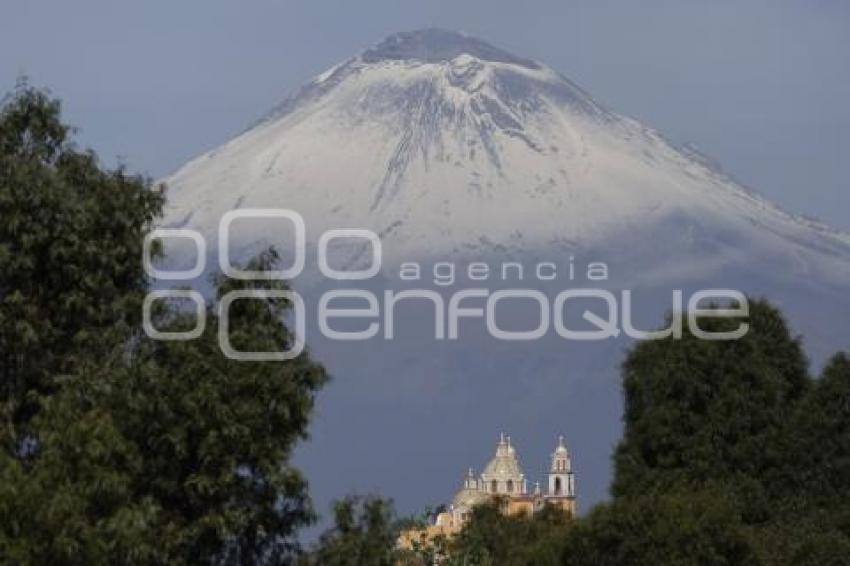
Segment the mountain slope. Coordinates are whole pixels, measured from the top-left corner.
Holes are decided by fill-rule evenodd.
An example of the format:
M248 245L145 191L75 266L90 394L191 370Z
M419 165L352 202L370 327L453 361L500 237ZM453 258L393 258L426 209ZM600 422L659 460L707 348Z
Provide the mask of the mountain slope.
M817 271L822 277L849 277L850 238L788 215L760 197L741 188L699 155L675 148L655 131L600 106L585 92L544 65L510 55L473 38L437 29L396 35L320 75L248 131L215 150L192 161L167 179L170 197L165 225L197 228L213 243L219 218L230 208L292 207L305 217L311 243L327 228L366 227L382 235L387 259L451 254L476 255L489 252L596 248L606 242L614 247L650 226L671 225L668 241L680 240L679 253L704 255L714 248L748 248L753 253L784 257L790 270ZM259 223L238 232L236 245L253 249L276 236Z

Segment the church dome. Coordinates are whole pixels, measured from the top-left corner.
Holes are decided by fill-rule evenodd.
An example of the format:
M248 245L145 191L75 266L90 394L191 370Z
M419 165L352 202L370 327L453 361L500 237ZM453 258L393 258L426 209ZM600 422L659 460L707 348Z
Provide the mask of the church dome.
M455 495L453 502L454 507L459 508L463 507L470 508L476 505L484 503L488 501L490 497L486 492L477 489L463 488Z
M496 455L486 466L481 476L487 479L515 479L524 475L514 454L508 454L506 455Z
M502 436L497 448L495 455L486 466L481 477L486 481L491 481L495 480L500 482L510 480L519 485L524 476L516 455L516 451L510 444L510 440Z

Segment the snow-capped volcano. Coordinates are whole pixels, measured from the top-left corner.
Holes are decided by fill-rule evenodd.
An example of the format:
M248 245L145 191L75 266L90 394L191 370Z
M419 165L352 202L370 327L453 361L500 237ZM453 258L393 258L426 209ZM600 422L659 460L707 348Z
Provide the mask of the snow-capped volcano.
M655 131L603 107L580 88L541 63L519 58L473 38L437 29L398 34L317 76L248 130L217 149L194 159L168 178L167 225L201 231L214 254L221 216L234 208L285 208L297 211L305 218L308 244L314 246L325 229L366 227L382 236L385 275L366 282L379 296L400 279L393 262L533 260L558 261L570 256L609 263L612 277L607 286L635 290L643 328L659 326L670 306L671 289L732 288L767 297L785 310L816 362L846 346L846 321L850 314L850 237L786 213L740 186L695 151L674 147ZM620 398L617 371L626 342L568 343L556 338L530 343L490 342L465 335L457 342L405 337L404 327L430 328L408 312L399 322L397 338L368 343L331 341L307 335L312 350L338 379L323 393L312 441L302 456L308 475L318 488L319 508L351 491L387 493L411 514L439 499L456 479L450 455L467 462L468 450L494 431L511 429L542 457L551 447L544 431L565 431L577 456L581 507L605 497L610 471L610 449L619 437ZM231 253L236 261L271 243L286 252L288 232L266 221L241 221L231 232ZM318 292L304 274L292 283L304 295ZM581 280L552 282L561 288L587 284ZM359 251L353 244L342 257L356 261ZM489 288L502 284L488 280L470 285Z
M233 208L292 208L305 217L310 243L328 228L369 228L382 236L386 260L446 254L474 254L567 248L575 250L634 245L635 234L650 231L672 253L697 254L714 266L743 258L745 248L759 255L776 256L793 269L850 277L850 238L789 215L741 187L696 153L672 146L657 132L601 106L579 87L541 63L517 57L466 35L435 29L396 34L355 57L324 72L278 106L252 128L222 146L190 162L167 179L170 197L165 225L197 228L214 244L219 218ZM234 245L252 249L276 239L268 225L240 227Z

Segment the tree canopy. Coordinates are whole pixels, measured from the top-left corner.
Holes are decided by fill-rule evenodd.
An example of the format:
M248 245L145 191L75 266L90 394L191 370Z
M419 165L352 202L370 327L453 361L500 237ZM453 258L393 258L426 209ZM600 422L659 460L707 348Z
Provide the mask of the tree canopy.
M0 439L0 557L20 564L193 563L273 563L290 559L297 549L296 531L314 519L304 476L289 463L295 444L305 436L316 393L328 377L306 352L289 362L237 362L222 355L216 337L219 323L214 296L206 306L207 329L198 340L157 342L140 329L142 302L149 285L142 267L142 241L160 214L162 195L144 178L102 168L93 152L77 150L70 140L71 129L62 122L59 103L43 92L23 85L4 101L0 116L0 276ZM230 310L231 341L238 349L277 352L293 339L283 320L292 305L284 299L237 300ZM194 327L194 316L177 301L159 302L153 324L162 331ZM257 283L218 278L213 281L219 297L230 290L260 287ZM278 256L271 249L251 261L250 269L273 269ZM283 282L263 282L262 288L286 289Z

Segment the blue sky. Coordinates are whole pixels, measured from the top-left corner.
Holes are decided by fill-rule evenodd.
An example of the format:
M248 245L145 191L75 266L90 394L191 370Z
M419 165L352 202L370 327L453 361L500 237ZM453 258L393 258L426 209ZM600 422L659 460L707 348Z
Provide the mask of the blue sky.
M559 70L615 110L638 118L679 142L692 141L741 180L790 210L818 217L835 226L850 230L850 187L845 170L850 151L850 5L841 0L792 1L780 0L680 0L420 1L208 1L200 2L97 0L4 0L0 22L0 90L8 90L22 72L63 99L69 120L80 128L80 139L112 163L118 156L134 170L162 176L189 158L228 139L311 76L396 31L435 26L465 31L516 53L538 59Z

